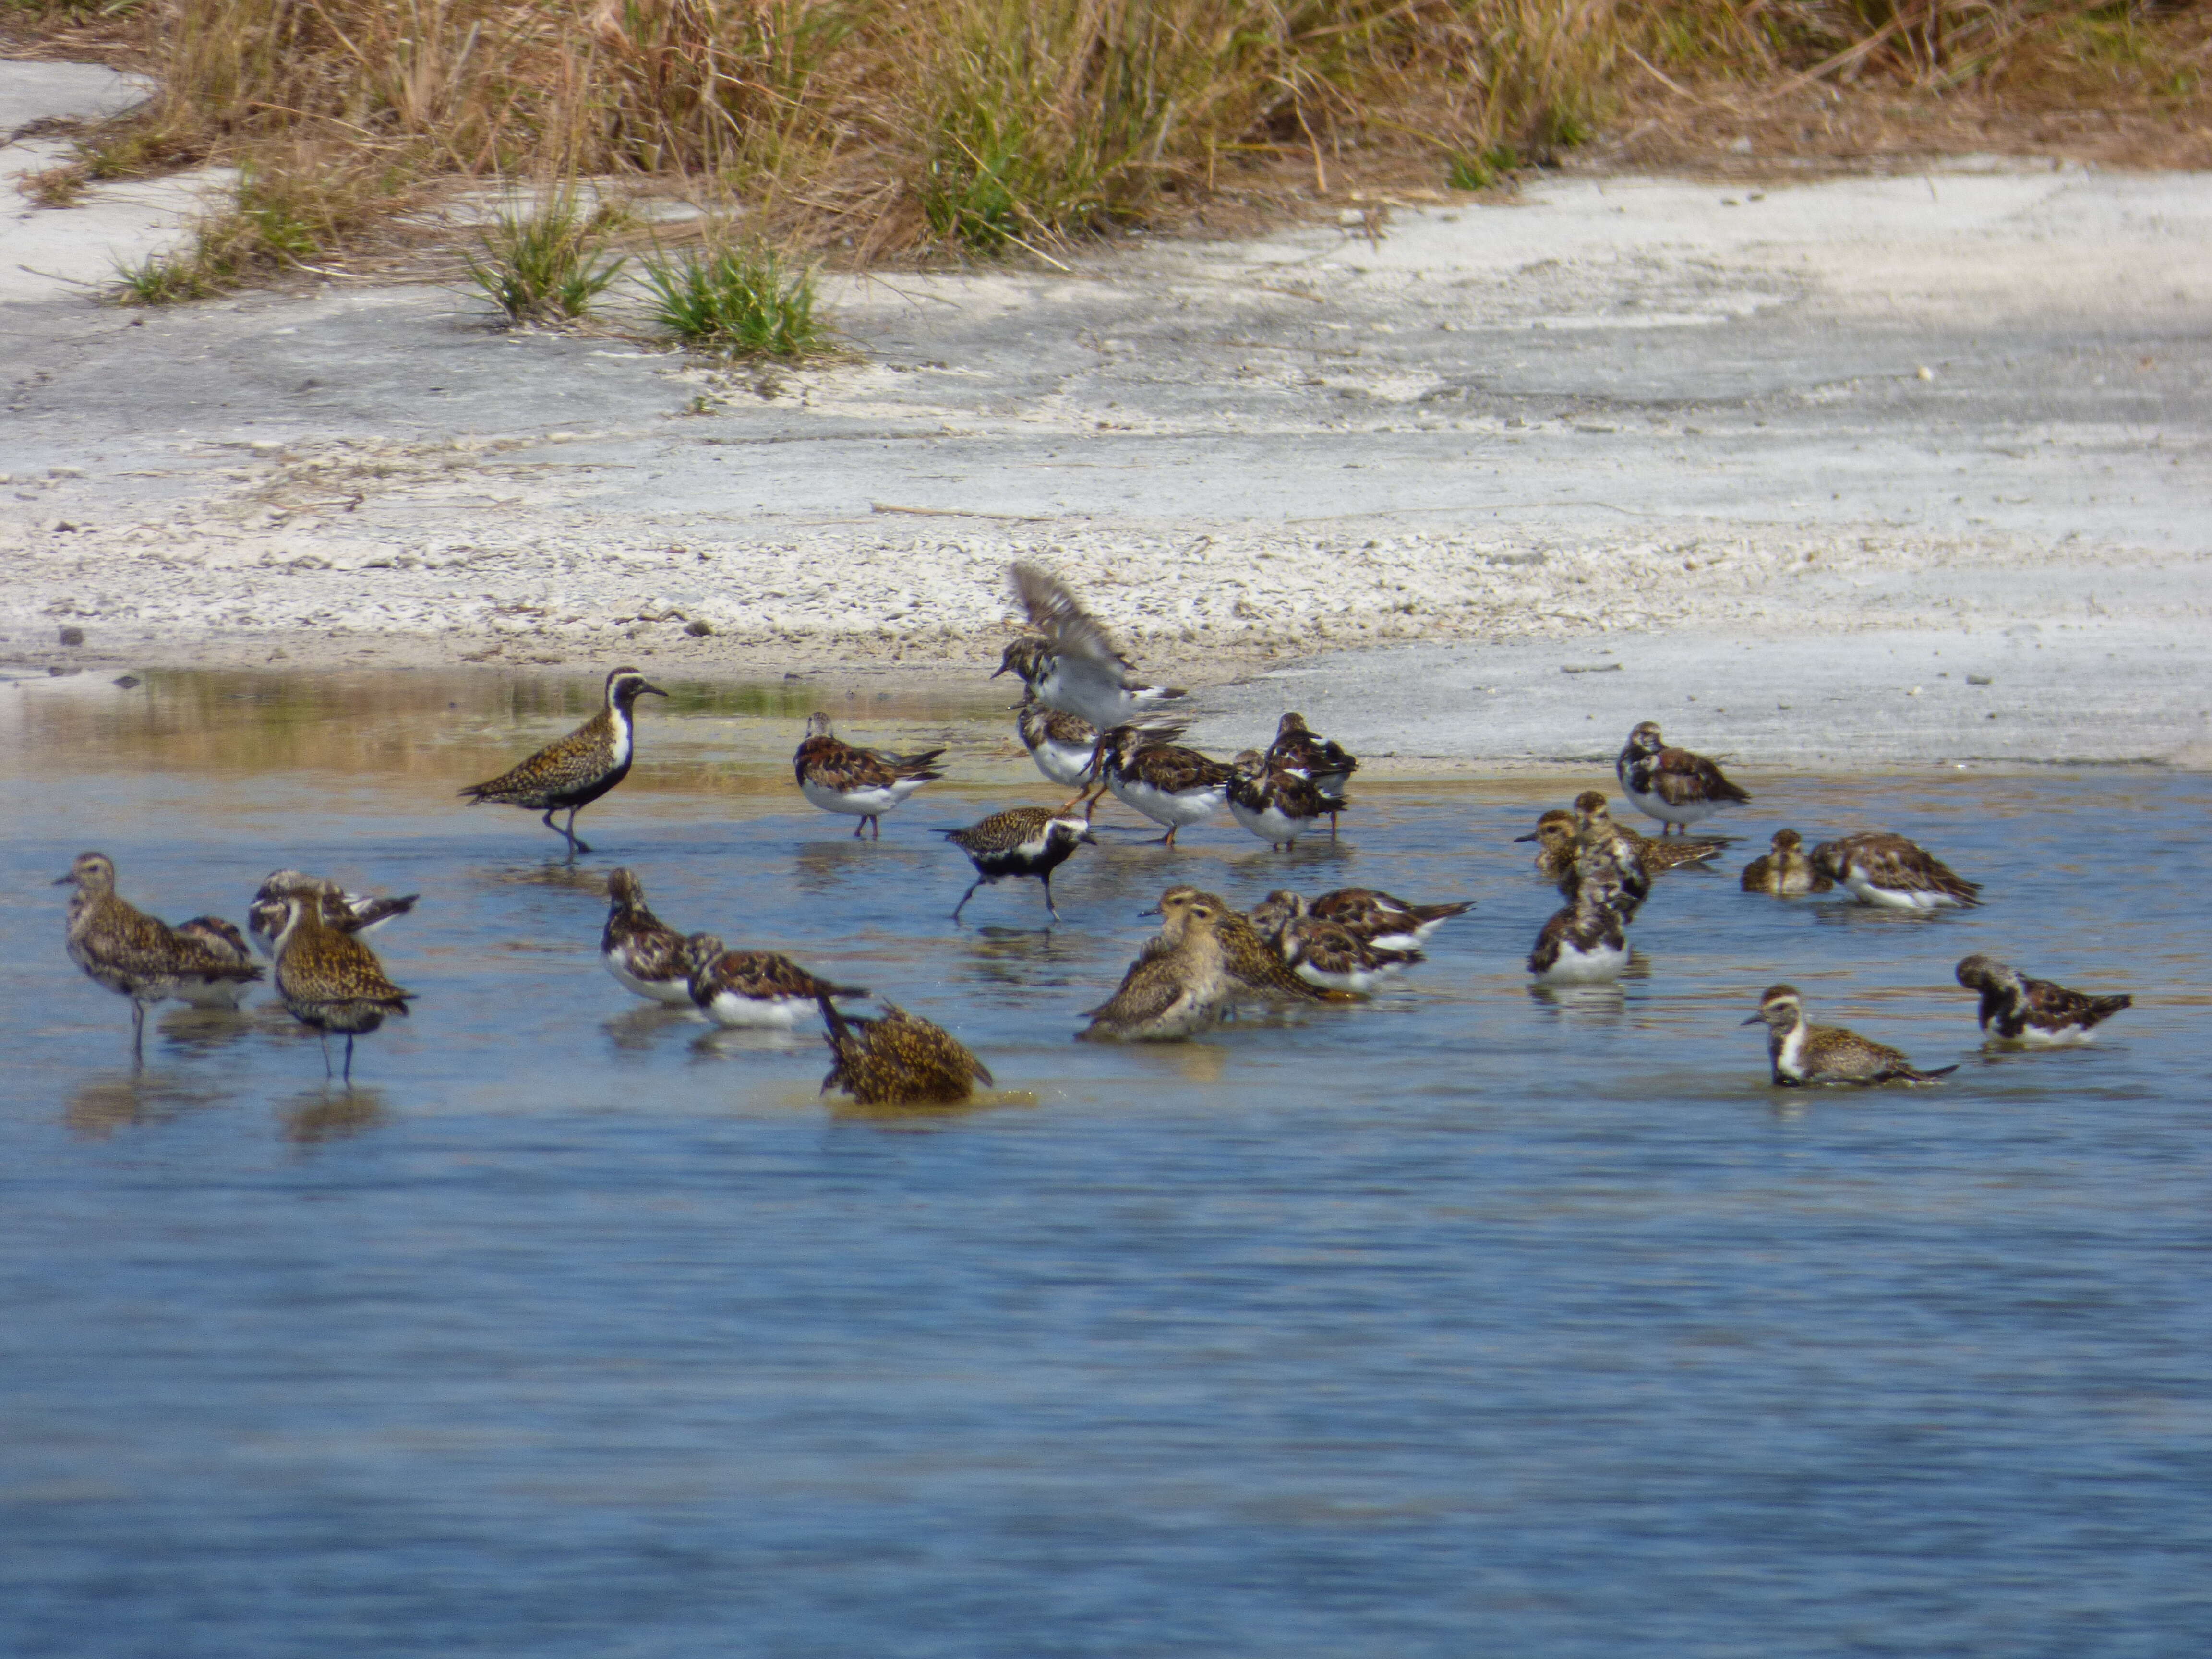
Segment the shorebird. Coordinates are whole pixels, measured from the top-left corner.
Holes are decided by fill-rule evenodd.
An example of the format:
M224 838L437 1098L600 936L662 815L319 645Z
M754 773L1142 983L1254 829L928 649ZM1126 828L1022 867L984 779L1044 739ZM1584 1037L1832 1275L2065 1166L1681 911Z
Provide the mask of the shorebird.
M1414 904L1378 890L1348 888L1328 891L1306 903L1306 913L1320 920L1334 922L1369 943L1387 949L1410 949L1422 943L1447 921L1474 908L1474 901L1450 902L1438 904Z
M1644 721L1635 727L1616 761L1616 772L1632 805L1662 823L1662 835L1676 825L1686 828L1733 804L1748 802L1752 797L1725 778L1714 761L1684 750L1666 746L1656 722Z
M178 924L173 931L181 938L196 939L217 957L239 963L252 964L253 958L244 935L227 920L204 915ZM179 983L174 994L177 999L198 1008L237 1010L251 981L234 980L208 980Z
M1806 1021L1800 993L1793 986L1775 985L1764 993L1758 1011L1743 1025L1766 1024L1773 1082L1781 1086L1831 1084L1873 1085L1893 1080L1914 1084L1929 1082L1957 1070L1956 1065L1925 1071L1915 1068L1899 1050L1872 1042L1843 1028L1811 1025Z
M1625 936L1622 890L1604 873L1604 863L1584 850L1583 873L1571 883L1571 902L1547 921L1528 959L1528 970L1540 982L1550 984L1593 983L1616 981L1629 963L1630 951Z
M2124 994L2100 996L2073 991L2048 981L2032 978L1984 955L1975 954L1960 960L1954 973L1960 986L1980 993L1978 1019L1983 1032L1996 1040L2038 1046L2081 1043L2090 1041L2094 1027L2133 1004L2131 996Z
M1293 847L1299 836L1310 832L1325 813L1332 820L1349 802L1321 787L1305 773L1269 763L1256 751L1246 750L1235 757L1226 790L1227 802L1234 820L1255 836L1269 843L1272 851Z
M641 998L665 1005L691 1007L690 965L686 958L686 937L663 923L647 907L642 884L633 871L621 866L609 872L608 884L610 906L600 943L600 959L616 981Z
M264 955L273 955L275 940L282 929L286 914L285 898L295 892L319 896L325 923L341 931L364 936L412 909L421 896L364 896L345 890L338 883L286 868L271 872L258 889L247 910L247 934Z
M1060 814L1042 807L1019 807L998 812L967 828L939 831L967 854L978 876L957 904L951 918L957 921L967 901L978 888L1008 877L1032 877L1041 879L1051 918L1059 921L1049 885L1053 871L1072 856L1079 844L1097 844L1087 819Z
M1100 739L1100 775L1116 798L1168 830L1160 844L1172 848L1178 830L1204 821L1219 809L1226 799L1232 769L1194 750L1158 740L1159 734L1128 725L1108 730Z
M343 1079L349 1085L356 1036L376 1031L388 1017L406 1017L413 994L395 985L386 975L375 954L354 934L332 927L325 921L319 895L295 892L286 896L286 917L275 942L275 987L291 1016L319 1034L329 1076L328 1035L335 1031L346 1036Z
M1221 936L1224 908L1202 898L1179 908L1159 939L1132 964L1112 999L1089 1012L1092 1024L1079 1036L1079 1040L1170 1041L1185 1038L1217 1023L1232 995Z
M993 1075L966 1047L938 1025L885 1002L881 1018L867 1018L844 1015L825 994L818 1002L834 1065L823 1080L822 1092L838 1087L861 1105L916 1106L958 1104L970 1100L976 1083L992 1085Z
M1269 924L1254 923L1266 934L1271 927L1274 945L1298 978L1322 989L1358 995L1369 994L1391 978L1425 959L1423 951L1409 947L1386 947L1364 938L1340 923L1320 918L1304 910L1297 894L1279 891L1270 893L1255 915L1268 916Z
M1304 917L1340 927L1358 941L1382 951L1412 951L1446 921L1473 908L1472 901L1436 905L1414 905L1376 890L1352 888L1332 890L1310 901L1286 889L1272 891L1249 913L1253 923L1265 937L1276 938L1291 919Z
M1142 683L1103 625L1087 612L1065 583L1038 567L1018 562L1010 570L1012 582L1041 638L1018 638L1006 647L998 673L1018 673L1046 705L1083 718L1103 732L1171 711L1166 706L1188 697L1182 690Z
M1653 874L1644 855L1640 838L1613 823L1602 792L1584 791L1574 801L1577 856L1572 879L1578 884L1594 880L1612 890L1606 901L1624 925L1630 922L1650 895Z
M1833 883L1802 849L1802 836L1794 830L1784 829L1772 835L1769 853L1752 860L1741 874L1741 888L1742 891L1778 896L1800 896L1831 890Z
M1219 896L1187 885L1176 885L1163 893L1157 912L1164 917L1163 933L1146 949L1168 950L1187 925L1189 907L1201 903L1216 910L1225 975L1231 982L1230 999L1232 1003L1298 1003L1340 1000L1333 994L1299 975L1253 920L1235 911Z
M1863 832L1824 842L1814 848L1810 861L1818 871L1850 890L1863 903L1881 908L1922 910L1955 907L1972 908L1979 905L1979 885L1962 878L1928 852L1905 836L1880 832Z
M1050 708L1036 700L1033 689L1025 686L1024 702L1018 706L1017 732L1041 773L1052 782L1082 791L1075 802L1103 792L1103 785L1097 779L1097 729L1082 718Z
M720 1025L737 1027L789 1029L826 998L866 995L865 988L835 985L814 975L779 953L759 951L726 951L720 938L702 932L684 941L690 996L694 1005Z
M239 953L213 947L202 937L185 934L135 908L115 892L115 866L105 854L87 851L76 856L69 872L52 884L74 886L67 908L66 937L69 956L96 983L131 1000L134 1060L142 1059L145 1008L168 999L222 984L247 984L263 978L264 970Z
M1324 796L1340 796L1352 774L1358 769L1358 760L1334 741L1312 733L1301 714L1288 711L1280 717L1278 732L1266 755L1269 770L1279 767L1304 774ZM1337 833L1336 808L1330 809L1332 840Z
M1617 842L1633 850L1635 861L1648 878L1680 868L1700 866L1725 849L1725 841L1649 837L1609 817L1606 815ZM1553 809L1541 814L1534 832L1515 838L1516 842L1540 843L1534 866L1547 880L1565 891L1573 878L1580 848L1577 813L1564 809Z
M569 859L592 849L574 836L575 813L616 787L629 775L634 755L634 704L640 695L667 696L631 666L614 668L606 677L603 710L574 732L538 751L504 775L458 792L475 802L491 802L543 811L543 823L567 839ZM553 813L566 810L566 828L553 823Z
M842 742L833 735L830 716L818 712L809 717L806 734L793 755L794 775L800 792L810 803L825 811L858 816L854 838L872 827L875 838L880 838L880 817L901 805L926 783L943 777L933 764L945 751L940 748L907 756L860 748Z

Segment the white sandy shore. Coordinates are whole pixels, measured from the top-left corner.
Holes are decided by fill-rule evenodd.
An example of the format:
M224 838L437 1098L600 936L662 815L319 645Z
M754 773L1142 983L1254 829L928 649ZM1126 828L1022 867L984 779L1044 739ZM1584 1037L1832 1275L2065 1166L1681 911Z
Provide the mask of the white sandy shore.
M1808 662L1875 663L1839 640L2109 628L2160 660L2203 638L2212 511L2212 178L1957 169L1744 192L1690 180L1559 180L1507 207L1400 204L1382 241L1317 229L1243 245L1132 246L1091 258L1074 276L1000 271L836 284L831 299L863 354L807 373L714 371L613 327L594 335L502 334L453 294L356 285L137 314L95 307L52 284L0 283L0 350L10 365L0 434L0 658L29 668L159 664L602 666L613 655L722 676L833 665L949 668L991 661L1011 623L1005 566L1026 556L1060 569L1158 672L1205 684L1354 647L1664 638L1692 665L1702 642L1795 641ZM2151 691L2101 718L2112 757L2197 753L2194 693ZM114 234L126 204L94 193L85 212L21 214L0 230L50 249ZM135 246L175 235L174 219L142 212ZM1500 733L1501 753L1545 748L1534 726ZM71 82L55 99L112 96Z

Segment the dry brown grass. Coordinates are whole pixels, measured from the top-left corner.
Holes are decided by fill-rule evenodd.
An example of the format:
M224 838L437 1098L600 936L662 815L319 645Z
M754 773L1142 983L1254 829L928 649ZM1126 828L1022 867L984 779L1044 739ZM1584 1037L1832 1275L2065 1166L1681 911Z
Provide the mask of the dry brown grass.
M87 143L90 173L216 158L260 167L272 149L385 179L623 178L743 204L764 233L854 262L1026 247L1047 257L1070 239L1119 224L1280 213L1352 191L1483 182L1504 165L1593 154L1610 164L1742 166L1741 155L1843 162L1939 149L2052 150L2112 160L2212 162L2212 7L2051 0L148 0L138 40L161 75L161 94L135 123ZM307 238L326 256L365 218L336 215Z

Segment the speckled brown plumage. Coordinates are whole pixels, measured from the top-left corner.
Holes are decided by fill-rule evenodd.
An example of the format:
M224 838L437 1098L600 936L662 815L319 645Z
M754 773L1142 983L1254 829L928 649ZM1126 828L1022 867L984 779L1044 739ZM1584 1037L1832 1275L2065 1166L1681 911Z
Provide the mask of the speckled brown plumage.
M1108 730L1102 738L1100 772L1109 788L1125 804L1168 829L1162 844L1174 846L1176 831L1212 816L1224 802L1233 769L1192 750L1159 740L1159 734L1128 725Z
M1231 999L1233 988L1227 971L1220 927L1225 908L1201 898L1177 907L1167 918L1160 938L1133 963L1112 998L1090 1012L1092 1024L1079 1036L1082 1040L1172 1041L1188 1037L1217 1022Z
M1979 992L1978 1023L1984 1033L2002 1042L2051 1044L2087 1042L2094 1026L2133 1005L2129 994L2098 995L2074 991L2049 981L2030 977L1987 956L1976 953L1958 963L1954 975L1961 987Z
M115 892L115 866L105 854L88 852L77 855L69 873L53 884L75 887L67 908L66 938L69 956L96 983L131 1000L133 1013L133 1054L142 1055L145 1007L179 994L185 988L252 982L264 977L264 969L226 948L211 945L206 939L181 933L128 903Z
M1036 878L1042 881L1049 914L1054 921L1060 918L1051 894L1051 873L1084 843L1096 844L1087 821L1039 807L1018 807L995 813L966 828L939 831L966 854L978 874L951 914L956 922L977 887L1010 877Z
M1334 792L1325 790L1305 772L1273 763L1256 751L1247 750L1235 757L1225 792L1232 817L1242 827L1274 848L1291 847L1325 815L1332 819L1350 803Z
M1635 727L1616 761L1616 772L1631 801L1639 811L1662 822L1662 832L1677 824L1686 827L1729 805L1748 802L1752 797L1724 776L1717 764L1704 756L1666 745L1657 723L1646 720Z
M1348 887L1320 895L1307 905L1308 915L1344 927L1357 937L1383 948L1406 949L1418 945L1447 921L1474 908L1474 901L1449 902L1433 904L1415 904L1378 890Z
M475 802L491 802L543 811L545 825L567 838L570 856L592 849L575 837L573 828L576 812L609 792L626 778L635 757L634 704L640 695L666 696L631 666L613 669L606 678L603 710L571 733L543 748L501 775L458 792ZM566 830L552 823L553 812L565 810L568 815Z
M319 901L325 923L342 932L364 934L413 909L420 895L367 896L349 892L337 882L289 869L272 872L258 889L247 910L247 931L256 944L273 953L274 943L284 923L287 897L295 892L315 896Z
M907 756L860 748L836 738L829 715L818 712L810 717L805 735L793 754L794 779L808 802L824 811L856 816L855 839L872 826L879 839L881 815L896 808L926 783L944 775L933 764L944 752L942 747Z
M975 1084L992 1085L993 1075L969 1049L943 1029L886 1001L881 1018L867 1018L843 1015L825 995L819 1002L833 1066L822 1081L823 1092L840 1088L859 1104L875 1106L956 1105L971 1099Z
M1787 984L1773 986L1763 994L1759 1011L1742 1024L1767 1025L1773 1083L1782 1086L1833 1084L1869 1085L1894 1080L1912 1084L1929 1082L1957 1070L1956 1065L1929 1070L1916 1068L1900 1050L1870 1041L1843 1028L1811 1025L1805 1018L1799 991Z
M837 985L817 976L781 953L765 951L728 951L716 935L702 933L689 936L684 945L691 1001L711 1018L726 1026L788 1026L823 998L866 995L866 988Z
M634 872L623 866L610 872L608 882L610 906L600 943L600 958L612 977L624 988L650 1000L673 1006L690 1006L690 969L686 956L686 937L661 921L647 907L642 884Z
M1752 860L1741 874L1741 890L1775 896L1801 896L1832 890L1833 882L1802 849L1802 836L1794 830L1784 829L1772 835L1769 853Z
M387 1017L406 1017L412 995L388 979L374 953L356 936L327 925L316 895L295 893L287 899L287 919L277 941L275 961L275 986L292 1017L324 1036L335 1031L347 1036L343 1077L349 1084L355 1037L379 1030Z
M1146 946L1149 951L1170 950L1186 926L1190 905L1204 904L1218 912L1218 931L1232 1002L1291 1003L1336 1000L1330 992L1301 977L1255 921L1234 910L1219 896L1187 885L1177 885L1163 893L1158 908L1164 919L1163 933Z
M1882 832L1863 832L1823 842L1812 850L1812 862L1818 870L1851 891L1861 902L1882 908L1924 910L1954 907L1972 908L1979 905L1979 885L1966 880L1929 852L1905 836Z

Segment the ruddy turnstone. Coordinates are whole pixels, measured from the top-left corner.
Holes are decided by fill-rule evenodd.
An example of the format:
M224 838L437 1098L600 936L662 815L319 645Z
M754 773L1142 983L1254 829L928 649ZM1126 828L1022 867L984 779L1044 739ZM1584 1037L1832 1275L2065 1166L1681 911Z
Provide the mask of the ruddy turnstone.
M1473 900L1427 905L1413 904L1378 890L1348 888L1326 892L1307 903L1307 913L1320 920L1337 923L1365 941L1385 949L1408 949L1421 944L1445 921L1474 908Z
M173 930L178 936L198 940L216 955L237 963L251 964L253 957L244 936L235 926L219 917L203 915L179 923ZM191 983L180 982L174 994L179 1000L200 1008L233 1010L239 1007L250 981L202 981Z
M105 854L87 851L76 856L69 872L52 884L74 886L67 908L66 938L69 956L94 982L131 1000L134 1060L142 1057L144 1009L167 999L219 984L246 984L263 978L264 969L229 948L214 949L204 938L185 934L137 909L115 893L115 866Z
M801 793L811 804L825 811L858 816L854 838L872 826L876 838L880 838L880 816L897 807L925 784L943 776L933 763L945 751L940 748L907 756L859 748L836 738L828 714L817 713L809 717L806 735L793 754L794 774Z
M1138 727L1125 726L1108 730L1101 739L1100 774L1115 797L1168 830L1161 843L1172 848L1178 830L1204 821L1221 807L1226 798L1233 769L1189 749L1158 740L1158 734Z
M1280 717L1278 732L1265 757L1270 769L1279 767L1304 774L1324 796L1340 796L1352 774L1358 769L1358 760L1338 744L1312 732L1301 714L1288 711ZM1332 840L1336 835L1336 809L1330 809Z
M2125 994L2101 996L2075 992L2048 981L2028 977L1985 955L1975 954L1960 960L1954 970L1959 984L1980 994L1978 1020L1983 1032L2000 1041L2033 1045L2076 1044L2089 1042L2094 1026L2132 1005L2132 997Z
M349 892L335 882L287 869L273 872L263 883L247 909L247 934L264 954L273 955L275 939L281 931L286 914L285 898L295 891L320 897L324 921L340 931L365 936L396 917L410 912L420 895L367 896Z
M488 801L543 811L544 825L566 837L569 856L592 850L575 836L573 827L577 811L610 792L627 776L634 757L634 704L640 695L667 696L632 667L617 667L606 676L604 709L574 732L539 750L502 775L458 792L475 802ZM553 824L553 813L567 811L566 828Z
M1293 847L1299 836L1310 832L1325 813L1332 819L1348 802L1322 787L1304 773L1268 762L1256 751L1246 750L1234 758L1225 794L1231 815L1241 826L1276 850Z
M975 1084L993 1085L992 1074L965 1046L937 1025L885 1001L882 1017L871 1018L844 1015L825 994L818 1002L834 1065L823 1080L822 1092L840 1089L861 1105L909 1106L958 1104L970 1100Z
M1186 926L1190 905L1202 903L1216 909L1225 972L1231 982L1231 1002L1294 1003L1334 1000L1333 994L1299 976L1254 921L1235 911L1219 896L1186 885L1176 885L1163 894L1157 911L1164 918L1162 933L1146 949L1150 951L1169 949Z
M1089 721L1037 702L1033 690L1025 686L1024 699L1018 709L1017 732L1041 773L1050 781L1094 794L1103 790L1096 775L1099 732Z
M1597 872L1601 868L1584 848L1584 866L1591 872L1571 882L1571 902L1547 921L1528 959L1528 970L1543 984L1602 983L1618 979L1631 960L1620 907L1624 897L1619 886Z
M814 975L779 953L760 951L726 951L720 938L702 932L685 940L685 958L689 971L689 994L692 1003L718 1024L733 1027L789 1029L825 998L866 995L865 988L835 985Z
M1224 908L1203 897L1180 907L1160 938L1132 963L1114 996L1088 1013L1092 1022L1078 1040L1168 1041L1183 1039L1217 1023L1233 994L1221 934Z
M957 922L967 901L978 888L1008 877L1032 877L1041 879L1051 919L1060 920L1050 890L1051 872L1074 854L1079 844L1097 844L1087 820L1034 806L1004 810L966 828L939 831L968 855L977 873L977 880L967 890L951 915Z
M1573 879L1578 883L1592 880L1617 890L1607 900L1623 924L1629 922L1650 896L1652 872L1644 858L1642 839L1613 822L1602 792L1585 790L1574 799L1577 854Z
M1799 991L1787 984L1773 986L1764 993L1758 1011L1743 1025L1766 1024L1774 1084L1784 1086L1832 1084L1873 1085L1893 1080L1913 1084L1929 1082L1957 1070L1956 1065L1929 1070L1916 1069L1899 1050L1872 1042L1842 1028L1810 1025L1806 1020Z
M1170 706L1188 696L1180 689L1152 685L1140 682L1103 624L1089 614L1063 581L1036 566L1018 562L1011 568L1010 577L1032 624L1043 635L1040 640L1018 639L1008 645L995 675L1012 671L1020 675L1046 705L1080 717L1103 731L1173 712Z
M1863 832L1823 842L1814 848L1810 861L1819 872L1849 890L1862 903L1887 908L1924 910L1979 905L1979 885L1965 880L1919 846L1904 836L1880 832Z
M376 1031L388 1017L405 1017L413 994L395 985L386 975L375 954L354 934L332 927L324 920L320 895L294 891L285 900L287 915L275 943L275 987L293 1018L319 1033L329 1075L328 1035L335 1031L347 1037L343 1078L349 1085L356 1036Z
M608 879L610 906L600 943L600 957L611 975L627 990L649 1000L670 1006L692 1006L686 937L663 923L647 907L642 884L631 870L622 866L611 872Z
M1794 830L1784 829L1772 835L1770 852L1751 861L1741 872L1741 887L1742 891L1778 896L1801 896L1830 890L1834 884L1802 849L1802 836Z
M1272 931L1274 945L1296 975L1318 988L1364 996L1407 969L1425 960L1423 951L1409 947L1387 947L1364 938L1346 926L1306 913L1298 895L1279 891L1270 894L1254 915L1281 918Z
M1752 797L1725 778L1714 761L1686 750L1666 746L1656 722L1645 721L1635 727L1616 762L1616 771L1632 803L1645 814L1662 822L1662 835L1676 824L1686 828L1733 804L1748 802Z

